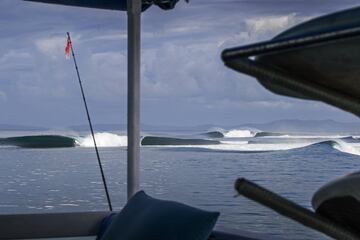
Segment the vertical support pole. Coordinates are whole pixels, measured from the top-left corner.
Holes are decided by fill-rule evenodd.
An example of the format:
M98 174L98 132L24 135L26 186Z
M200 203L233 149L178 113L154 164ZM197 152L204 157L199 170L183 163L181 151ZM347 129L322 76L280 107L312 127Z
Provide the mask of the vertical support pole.
M142 0L127 0L128 28L128 107L127 122L128 120L127 129L128 140L127 163L127 187L128 199L134 195L139 190L140 184L140 43L141 21L141 10Z

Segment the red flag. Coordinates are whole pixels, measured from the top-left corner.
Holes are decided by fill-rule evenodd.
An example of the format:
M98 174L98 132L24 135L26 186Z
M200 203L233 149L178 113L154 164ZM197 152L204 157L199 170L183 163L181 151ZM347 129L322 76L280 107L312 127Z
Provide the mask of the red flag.
M71 49L71 44L70 35L68 34L67 42L65 50L66 58L69 59L70 59Z

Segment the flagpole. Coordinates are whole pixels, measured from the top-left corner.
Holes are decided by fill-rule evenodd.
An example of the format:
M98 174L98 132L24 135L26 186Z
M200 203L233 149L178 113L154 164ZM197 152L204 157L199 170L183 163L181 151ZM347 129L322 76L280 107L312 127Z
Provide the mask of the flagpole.
M127 0L128 30L128 107L127 130L128 140L127 163L127 186L128 200L140 189L140 43L141 21L141 0Z
M100 170L104 187L109 208L110 211L112 211L112 206L108 189L103 169L98 149L95 138L93 127L91 121L89 112L82 84L77 64L76 59L71 40L69 31L67 33L68 39L68 43L67 48L68 48L70 44L70 47L73 58L74 63L78 79L85 108L89 125L91 133L93 140L95 150L97 157L98 163Z

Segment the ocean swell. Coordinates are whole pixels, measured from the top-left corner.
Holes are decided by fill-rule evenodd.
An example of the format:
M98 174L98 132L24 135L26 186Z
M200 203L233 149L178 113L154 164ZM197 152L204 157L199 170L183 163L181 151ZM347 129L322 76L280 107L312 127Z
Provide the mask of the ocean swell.
M0 145L13 146L25 148L56 148L75 147L76 143L75 139L70 137L63 136L57 135L35 135L33 136L24 136L14 137L4 138L0 139Z

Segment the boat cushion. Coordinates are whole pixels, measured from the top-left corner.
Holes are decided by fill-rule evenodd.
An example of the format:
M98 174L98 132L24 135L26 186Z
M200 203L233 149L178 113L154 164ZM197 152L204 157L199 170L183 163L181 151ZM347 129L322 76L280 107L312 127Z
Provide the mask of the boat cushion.
M191 207L184 204L172 201L161 200L150 197L144 191L140 191L131 198L122 210L114 219L101 238L101 240L142 240L146 239L167 240L181 240L185 239L198 240L206 240L210 235L219 215L219 212L210 212Z
M313 207L317 213L338 223L339 224L358 232L360 231L360 172L357 172L340 178L327 184L322 187L315 193L313 197L312 202Z

